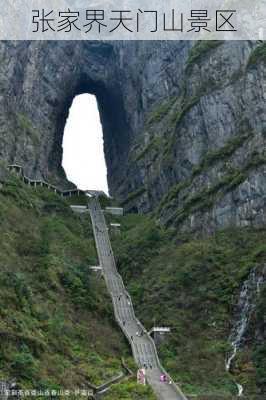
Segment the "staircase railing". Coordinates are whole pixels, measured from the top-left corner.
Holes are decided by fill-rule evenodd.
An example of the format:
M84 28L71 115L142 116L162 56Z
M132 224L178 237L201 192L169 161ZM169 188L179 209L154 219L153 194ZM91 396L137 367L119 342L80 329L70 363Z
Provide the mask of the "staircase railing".
M51 184L43 180L38 180L32 179L28 177L25 175L23 167L19 165L15 164L12 164L7 167L10 171L16 172L15 173L20 176L24 183L29 185L30 186L36 187L40 186L41 187L45 187L51 190L62 197L68 197L85 195L85 191L78 189L62 190Z

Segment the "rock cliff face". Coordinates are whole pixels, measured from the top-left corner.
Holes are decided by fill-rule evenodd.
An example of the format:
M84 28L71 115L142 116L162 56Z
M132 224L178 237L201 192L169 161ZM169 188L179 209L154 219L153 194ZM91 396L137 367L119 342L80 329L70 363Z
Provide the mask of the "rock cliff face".
M0 46L0 119L0 158L10 162L22 164L30 177L41 177L65 185L67 184L61 167L63 130L71 103L75 95L82 93L93 93L97 97L102 121L110 192L122 202L127 209L143 212L155 211L163 223L177 226L183 230L203 230L207 232L230 225L244 226L249 225L259 226L266 223L266 182L265 159L266 117L266 85L265 44L246 42L214 42L2 42Z

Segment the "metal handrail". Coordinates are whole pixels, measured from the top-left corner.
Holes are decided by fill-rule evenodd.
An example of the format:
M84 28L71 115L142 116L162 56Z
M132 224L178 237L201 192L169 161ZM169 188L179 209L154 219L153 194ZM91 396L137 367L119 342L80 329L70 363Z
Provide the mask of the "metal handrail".
M51 184L43 180L35 180L28 177L24 174L24 168L21 166L16 164L12 164L7 167L10 171L15 170L19 170L17 171L21 176L21 177L26 184L34 185L35 186L39 185L47 187L47 188L52 190L58 194L62 197L71 197L73 193L77 195L77 196L84 195L85 195L85 191L79 190L81 189L76 189L62 190Z

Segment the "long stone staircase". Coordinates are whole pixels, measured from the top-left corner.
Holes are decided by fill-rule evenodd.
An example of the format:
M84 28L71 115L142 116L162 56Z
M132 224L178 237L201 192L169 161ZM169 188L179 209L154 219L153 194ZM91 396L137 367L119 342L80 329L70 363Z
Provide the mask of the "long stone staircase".
M91 198L89 204L89 210L92 222L95 239L99 260L104 276L107 287L112 299L115 316L117 322L130 343L135 361L139 368L145 368L147 382L152 388L158 399L163 400L186 400L186 398L179 388L173 381L163 368L159 360L156 348L153 340L135 315L133 305L130 297L124 286L123 281L117 270L114 256L112 250L105 218L99 202L97 196ZM167 382L161 382L159 377L164 373L167 377Z

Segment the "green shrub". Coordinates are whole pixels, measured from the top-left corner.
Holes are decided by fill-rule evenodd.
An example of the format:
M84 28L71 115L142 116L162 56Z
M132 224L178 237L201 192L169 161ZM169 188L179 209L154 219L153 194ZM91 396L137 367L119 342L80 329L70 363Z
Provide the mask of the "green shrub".
M207 53L224 43L223 41L219 40L207 40L205 41L198 41L191 49L189 53L186 65L188 69L189 68L194 65L194 63L200 61L202 57L206 55L206 53Z
M123 201L121 202L121 206L125 206L129 203L143 195L146 191L147 190L143 187L138 189L133 192L129 193L128 197Z
M18 113L16 114L18 126L21 131L31 138L32 142L36 147L39 143L39 134L37 130L33 125L32 122L27 115L20 113Z
M254 66L260 62L266 63L266 42L263 42L263 43L256 47L252 52L249 58L248 63L248 67L250 67Z
M90 285L88 267L75 265L60 273L60 281L65 288L69 294L69 297L78 308L83 308L89 310L93 310L95 306L95 300L90 296L91 291L91 287Z
M172 97L174 98L171 98L165 102L163 102L156 106L154 110L150 113L149 118L147 122L148 125L158 124L168 113L171 109L176 101L177 100L176 97Z
M29 348L25 345L22 345L20 351L20 352L14 354L14 358L13 361L11 365L14 375L14 376L19 377L26 380L31 382L36 378L38 371L38 364L31 353Z
M266 345L261 345L256 347L256 349L253 354L253 357L256 369L256 380L259 386L260 385L266 387Z

